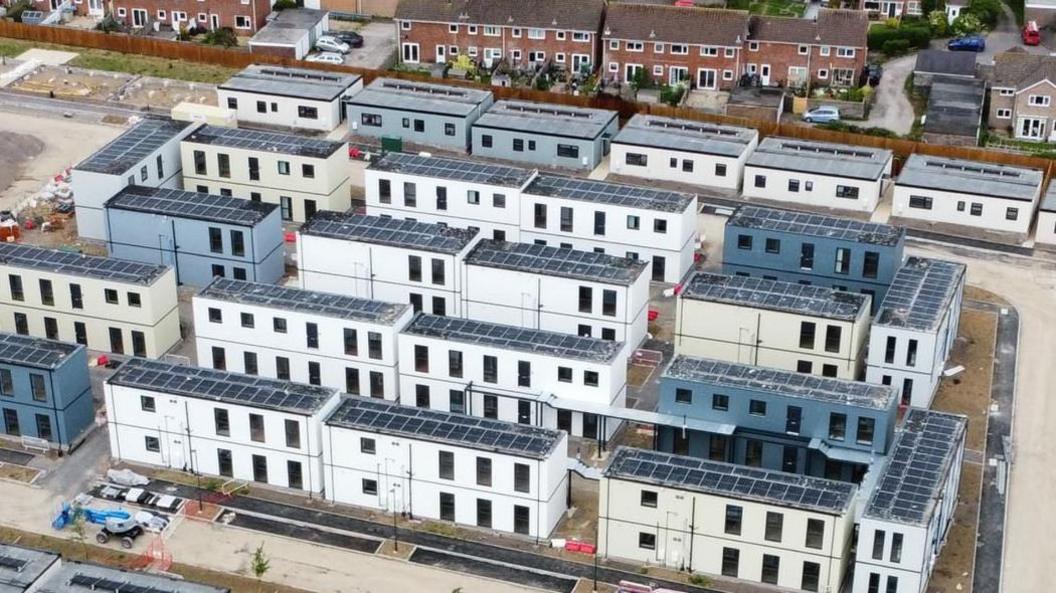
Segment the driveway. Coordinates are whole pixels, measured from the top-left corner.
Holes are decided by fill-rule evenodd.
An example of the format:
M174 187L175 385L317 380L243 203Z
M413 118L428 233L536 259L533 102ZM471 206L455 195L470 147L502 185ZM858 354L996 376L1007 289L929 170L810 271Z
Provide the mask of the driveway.
M863 124L868 127L881 127L901 135L908 134L911 130L915 115L911 104L907 98L904 89L907 78L913 71L916 61L916 55L909 55L887 62L883 64L883 74L877 87L873 105L868 118Z
M986 50L977 54L977 64L993 65L994 56L1013 48L1018 47L1031 54L1045 55L1049 53L1049 49L1042 45L1034 46L1027 46L1022 43L1020 31L1014 16L1006 4L1002 3L1003 15L994 30L986 35ZM936 39L931 42L931 48L936 49L945 49L947 39Z

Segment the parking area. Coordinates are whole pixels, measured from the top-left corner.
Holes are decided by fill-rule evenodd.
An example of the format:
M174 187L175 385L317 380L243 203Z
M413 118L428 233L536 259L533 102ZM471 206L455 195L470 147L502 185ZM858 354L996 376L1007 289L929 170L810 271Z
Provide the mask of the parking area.
M361 23L346 21L331 20L330 31L355 31L364 38L363 48L353 48L350 53L345 56L345 65L373 69L389 69L395 62L396 42L394 32L394 23L387 21L378 21L366 23Z

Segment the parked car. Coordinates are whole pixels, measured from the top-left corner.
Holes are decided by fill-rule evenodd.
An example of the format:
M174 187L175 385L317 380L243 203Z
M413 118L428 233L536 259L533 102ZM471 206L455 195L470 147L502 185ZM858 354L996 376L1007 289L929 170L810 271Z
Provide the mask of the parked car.
M1022 30L1022 41L1025 45L1032 46L1036 46L1040 44L1040 32L1036 21L1031 20L1025 24Z
M830 106L820 106L806 112L803 116L803 121L810 123L827 123L840 121L840 114L838 108Z
M966 36L957 38L950 40L947 44L947 49L951 51L964 51L981 52L985 50L985 38L978 36Z
M352 48L361 48L364 44L364 38L359 34L352 31L327 31L325 35L336 39L348 45Z
M864 86L867 84L874 87L878 85L882 76L883 70L879 64L866 64L863 68L859 84L859 86Z
M331 36L320 36L316 42L316 49L321 51L345 54L350 51L349 45Z
M305 61L310 62L322 63L338 65L344 64L344 59L341 54L330 52L322 52L310 55L305 58Z

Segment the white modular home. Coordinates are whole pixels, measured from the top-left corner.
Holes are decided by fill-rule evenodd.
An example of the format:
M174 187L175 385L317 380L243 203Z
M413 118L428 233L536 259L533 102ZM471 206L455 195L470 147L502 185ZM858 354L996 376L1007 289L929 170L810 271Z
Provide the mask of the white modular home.
M457 318L419 315L399 335L401 400L403 404L562 430L572 435L606 441L619 426L619 420L608 417L613 408L625 408L627 356L621 343L617 342Z
M758 131L754 129L729 126L643 114L637 114L628 121L613 140L609 168L612 174L675 182L735 191L740 189L745 162L758 144Z
M366 210L368 214L412 219L423 222L440 223L459 228L474 228L481 231L482 235L500 240L520 241L520 194L537 173L529 169L449 158L406 153L390 152L370 164L364 172Z
M476 241L478 232L439 225L385 217L323 212L301 227L298 234L298 273L302 288L394 303L410 303L416 311L424 311L439 315L465 316L462 297L465 257Z
M313 493L323 492L322 455L322 421L340 401L338 390L240 374L133 358L126 362L105 382L104 389L111 453L114 459L253 482Z
M346 397L325 421L324 429L324 467L328 500L402 514L415 518L429 518L537 538L547 538L565 512L568 488L567 435L558 431L457 414L414 408L362 397Z
M928 409L938 388L946 362L957 338L965 284L966 268L964 264L920 257L910 257L896 274L871 326L865 380L892 386L899 390L902 405Z
M1051 249L1056 247L1056 184L1050 184L1040 204L1035 235L1035 242L1037 246Z
M398 398L397 334L412 318L411 306L296 288L218 278L192 299L198 364L205 367L335 388L345 393L390 399Z
M360 91L363 86L360 75L266 65L251 65L217 87L218 105L235 111L237 118L240 122L329 132L337 128L344 119L343 100Z
M615 453L599 485L598 553L604 557L767 584L782 588L816 592L838 591L846 573L854 530L856 485L849 483L621 446Z
M940 552L947 538L957 504L964 449L967 419L962 416L915 408L908 411L889 458L882 467L859 522L856 560L851 593L871 593L878 590L887 593L924 593Z
M649 264L651 281L671 283L679 282L693 265L697 241L697 200L695 195L664 190L577 178L551 175L538 175L525 188L520 200L521 218L520 241L609 254L640 260Z
M462 289L462 317L497 323L623 342L628 351L633 351L646 339L648 319L649 279L645 272L648 264L639 260L597 253L533 244L480 240L465 259Z
M752 277L726 275L700 272L693 275L685 284L676 304L675 353L845 379L857 379L869 331L871 301L869 296L821 287Z
M196 128L198 124L168 119L147 118L72 168L71 187L73 192L78 233L82 239L100 241L107 239L103 204L127 185L145 185L156 187L178 188L181 177L180 141Z
M308 221L317 211L326 210L343 212L351 207L351 167L345 143L316 139L303 136L262 131L203 126L183 140L181 147L184 178L183 185L186 190L230 196L280 205L281 220L300 222Z
M1044 174L1042 170L914 154L908 158L897 179L894 190L891 216L907 221L960 227L964 233L978 237L978 230L1009 235L1019 240L1026 239L1040 195Z
M847 210L865 213L873 213L883 192L885 180L891 176L893 154L891 150L848 145L807 141L785 138L765 138L747 160L744 171L743 194L745 198L766 200L834 210Z
M163 355L181 341L175 274L171 267L103 257L86 255L14 243L0 243L0 276L7 278L0 286L0 331L82 344L90 350L155 358Z

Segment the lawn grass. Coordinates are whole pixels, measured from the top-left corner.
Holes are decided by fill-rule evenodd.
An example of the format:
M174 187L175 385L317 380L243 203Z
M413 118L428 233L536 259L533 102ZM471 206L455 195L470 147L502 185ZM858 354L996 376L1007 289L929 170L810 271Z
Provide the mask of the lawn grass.
M770 16L801 17L805 11L806 4L799 0L727 0L727 9L748 10L750 13Z

